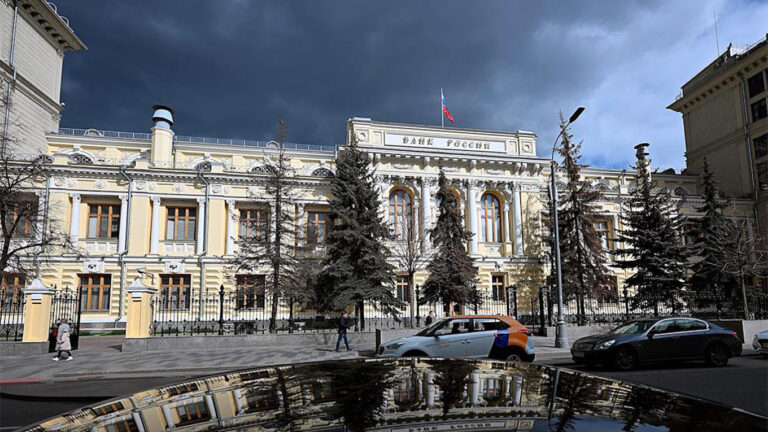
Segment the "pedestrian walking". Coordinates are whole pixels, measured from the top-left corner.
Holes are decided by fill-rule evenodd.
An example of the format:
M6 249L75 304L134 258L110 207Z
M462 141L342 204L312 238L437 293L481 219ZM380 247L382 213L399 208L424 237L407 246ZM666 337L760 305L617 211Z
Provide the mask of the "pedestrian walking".
M427 327L428 326L431 325L435 320L435 313L434 311L430 311L427 317L425 322Z
M57 346L56 344L57 355L51 360L56 361L60 361L62 356L62 352L66 352L68 355L65 361L70 361L74 359L71 353L70 330L68 325L64 324L59 327L57 338Z
M336 345L336 352L339 352L339 348L342 338L346 346L347 351L350 351L350 347L347 334L347 331L350 326L350 324L347 312L343 312L337 321L338 329L338 337Z

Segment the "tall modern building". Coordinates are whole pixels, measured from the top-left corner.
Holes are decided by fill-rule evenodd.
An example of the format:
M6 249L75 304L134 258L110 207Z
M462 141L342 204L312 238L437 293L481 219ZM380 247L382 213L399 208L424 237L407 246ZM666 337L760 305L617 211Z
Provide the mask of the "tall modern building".
M70 27L67 18L59 15L54 4L43 0L3 0L0 4L0 117L1 133L24 149L24 154L46 153L45 133L58 131L63 104L60 99L63 61L66 52L86 49L84 45Z
M754 212L759 221L759 232L763 235L768 235L768 34L763 39L746 48L736 49L730 45L723 53L683 85L681 95L668 108L682 113L685 135L687 169L689 173L700 174L704 158L708 158L717 175L722 191L730 196L748 198L754 200Z

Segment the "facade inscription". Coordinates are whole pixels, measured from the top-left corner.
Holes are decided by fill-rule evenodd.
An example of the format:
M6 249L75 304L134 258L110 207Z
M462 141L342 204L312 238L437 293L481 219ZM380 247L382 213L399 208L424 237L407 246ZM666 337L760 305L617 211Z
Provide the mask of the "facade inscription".
M456 149L487 152L495 152L506 153L506 144L502 141L491 141L471 139L466 139L410 135L392 134L387 133L385 137L385 145L409 146L428 147L438 149Z

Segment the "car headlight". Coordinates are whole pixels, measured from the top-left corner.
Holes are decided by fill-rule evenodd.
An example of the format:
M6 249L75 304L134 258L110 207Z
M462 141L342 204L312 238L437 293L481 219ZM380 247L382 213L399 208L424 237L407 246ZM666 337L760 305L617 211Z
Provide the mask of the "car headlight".
M597 350L604 350L609 348L617 341L615 340L609 340L607 341L606 341L596 345L595 348Z
M404 345L404 343L395 343L383 347L387 351L397 350L400 347Z

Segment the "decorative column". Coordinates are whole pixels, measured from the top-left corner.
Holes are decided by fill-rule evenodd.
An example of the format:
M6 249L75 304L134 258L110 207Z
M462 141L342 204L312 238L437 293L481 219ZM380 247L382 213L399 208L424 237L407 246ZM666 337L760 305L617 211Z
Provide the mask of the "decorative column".
M305 223L306 219L305 210L305 205L306 204L302 203L297 204L298 230L297 235L298 245L305 245ZM330 221L326 221L326 223L330 223Z
M478 182L473 180L468 182L468 190L467 197L469 208L469 229L473 234L470 245L470 254L474 255L479 253L478 238L477 204L477 190Z
M126 194L120 194L121 203L120 216L119 226L118 249L118 253L122 253L125 252L126 239L127 217L128 213L127 210L127 206L128 198Z
M470 404L473 406L477 406L479 401L480 383L479 374L474 372L470 374L469 393Z
M152 297L158 290L145 286L141 279L136 277L129 286L125 287L125 292L128 297L127 301L126 324L125 339L142 338L148 338L150 335L150 330L153 318L152 313L152 305L151 301Z
M435 399L434 376L434 372L430 370L426 372L424 379L424 391L426 402L427 408L433 408L435 404Z
M205 198L197 198L198 205L197 216L197 238L196 245L197 255L202 255L204 251L204 236L206 235L205 230Z
M430 216L430 206L431 198L430 183L431 179L423 178L421 180L421 235L423 240L422 243L422 252L426 252L430 247L430 240L428 235Z
M79 237L80 217L80 213L81 195L78 193L71 193L72 203L72 210L70 224L70 240L72 244L76 246L78 242Z
M161 202L161 198L157 196L152 196L151 199L153 205L151 226L150 247L150 254L154 255L158 255L159 243L159 238Z
M236 234L235 229L236 209L236 204L235 200L227 200L227 221L226 242L226 246L225 255L230 256L234 254L234 245Z
M515 184L513 188L513 205L514 213L515 249L515 255L523 255L523 228L522 221L521 198L521 187L519 184Z
M612 238L616 238L619 231L619 218L617 214L613 214L612 217L613 229L613 233L606 233L609 239ZM616 244L611 244L610 240L608 240L608 246L616 250L617 246ZM613 257L612 253L610 256Z
M504 236L504 250L506 251L510 244L510 230L511 226L510 221L510 209L509 202L505 200L503 210L503 218L504 224L503 222Z
M46 342L48 339L49 328L51 317L52 300L54 291L44 285L39 278L35 278L28 288L24 289L24 295L26 298L26 302L24 314L24 328L22 342Z

